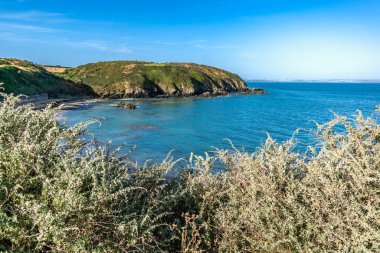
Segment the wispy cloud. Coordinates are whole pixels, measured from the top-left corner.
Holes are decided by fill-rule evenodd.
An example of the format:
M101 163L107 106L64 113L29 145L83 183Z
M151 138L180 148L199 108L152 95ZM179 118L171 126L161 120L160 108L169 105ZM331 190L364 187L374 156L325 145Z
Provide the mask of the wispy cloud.
M243 59L252 60L256 60L258 56L257 52L249 50L247 51L241 52L240 55L242 58Z
M0 30L15 31L26 31L44 33L49 33L57 31L56 29L40 26L20 23L4 22L0 22Z
M26 42L30 43L43 44L47 44L62 45L75 48L87 49L115 53L128 54L132 53L135 48L128 46L124 44L119 44L111 42L99 41L77 41L66 39L61 39L53 38L45 40L41 39L38 39L26 36L25 35L11 32L4 32L0 31L0 41L16 42L20 42L24 43Z
M0 12L0 19L5 20L29 21L35 21L54 22L65 22L74 21L65 15L60 13L47 12L37 11L31 10L33 11L19 12Z
M6 31L0 31L0 41L4 41L20 43L35 43L39 44L50 43L46 40L45 40L34 38L29 36L25 36L24 34L17 33Z
M205 43L207 43L207 40L201 39L197 40L192 40L187 42L187 44L189 44L198 48L204 48L206 47Z
M144 41L144 42L152 44L164 45L169 46L173 46L177 45L177 42L169 41L158 40L154 40L152 41Z
M133 50L129 47L125 45L121 44L117 44L109 42L99 41L66 41L65 44L69 46L76 47L85 48L96 49L94 50L113 52L127 54L132 52Z
M185 43L188 44L189 44L197 48L202 49L229 49L238 47L236 45L222 44L218 44L216 45L211 43L207 40L201 39L197 40L192 40Z

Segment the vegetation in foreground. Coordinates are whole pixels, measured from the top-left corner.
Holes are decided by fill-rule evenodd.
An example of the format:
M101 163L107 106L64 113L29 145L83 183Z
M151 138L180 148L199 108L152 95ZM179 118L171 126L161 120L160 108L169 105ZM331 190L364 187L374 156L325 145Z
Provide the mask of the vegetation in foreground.
M316 133L316 147L310 147L306 155L293 152L293 140L281 145L268 138L265 144L253 154L237 151L218 150L214 156L192 156L177 178L166 181L168 173L176 163L169 159L160 164L140 166L130 162L127 157L105 147L98 147L95 142L87 143L81 140L86 130L86 124L69 127L57 123L54 109L49 108L36 112L29 106L16 106L18 102L16 97L3 94L5 100L0 105L0 250L6 252L380 252L380 127L374 119L363 117L359 112L353 119L337 116L333 121L318 126ZM226 170L215 174L211 172L214 166L223 166Z
M47 71L42 67L27 61L15 59L0 58L0 82L4 84L4 92L8 93L30 95L34 95L46 93L51 97L56 97L54 98L71 96L73 97L94 96L95 94L91 87L64 79Z

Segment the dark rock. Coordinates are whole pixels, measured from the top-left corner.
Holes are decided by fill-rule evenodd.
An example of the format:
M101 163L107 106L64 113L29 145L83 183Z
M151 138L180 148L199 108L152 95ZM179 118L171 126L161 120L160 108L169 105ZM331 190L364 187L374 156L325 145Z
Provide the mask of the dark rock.
M116 107L122 108L130 110L133 110L137 108L136 105L134 105L129 103L127 104L123 102L121 102L117 104Z
M133 110L137 108L135 105L131 104L127 104L126 108L130 110Z
M267 94L268 92L261 88L252 88L250 93L256 95L260 95Z
M261 88L248 88L247 90L239 92L239 94L244 95L260 95L267 94L269 93L265 90Z

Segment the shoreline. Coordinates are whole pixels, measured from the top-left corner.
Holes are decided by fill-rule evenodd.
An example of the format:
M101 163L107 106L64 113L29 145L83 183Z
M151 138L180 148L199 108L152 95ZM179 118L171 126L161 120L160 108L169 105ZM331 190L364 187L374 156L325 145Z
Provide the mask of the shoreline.
M251 90L247 91L230 92L228 93L213 95L214 94L206 95L193 95L185 96L187 95L175 96L170 96L144 97L136 97L116 98L102 97L98 97L90 98L92 97L82 98L53 98L44 100L22 103L25 104L32 104L35 110L40 110L45 108L51 104L54 108L58 107L62 111L80 109L84 109L89 108L89 104L93 103L97 101L105 101L120 100L129 101L150 100L154 100L176 98L180 99L185 98L209 98L226 97L232 95L244 96L249 95L264 95L269 93L261 88L252 88Z
M44 100L37 101L20 103L23 105L31 104L32 105L34 110L41 110L51 105L53 108L60 107L60 110L70 110L86 108L88 104L93 102L96 100L100 100L97 98L53 98Z

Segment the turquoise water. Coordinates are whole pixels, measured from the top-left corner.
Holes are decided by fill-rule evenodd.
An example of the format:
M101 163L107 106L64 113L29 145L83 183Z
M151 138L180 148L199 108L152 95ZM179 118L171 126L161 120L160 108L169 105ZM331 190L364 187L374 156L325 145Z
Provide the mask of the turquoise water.
M126 149L136 146L131 158L141 161L149 159L160 161L173 149L172 155L176 158L188 157L191 152L199 154L221 148L230 148L229 139L237 147L243 147L249 151L253 151L265 140L268 133L279 142L289 139L297 128L309 129L316 127L312 121L325 122L333 118L332 111L344 115L352 115L356 109L361 109L366 116L371 116L374 112L376 105L380 105L380 84L363 83L248 83L251 87L256 86L266 89L271 94L260 96L242 96L234 95L209 99L203 98L181 98L138 100L132 102L138 105L138 110L127 110L114 107L119 101L99 101L91 104L89 108L63 112L60 119L70 125L96 118L100 121L90 126L90 132L101 142L112 141L112 145L117 146L127 143ZM301 147L310 143L310 135L304 131L297 135Z

